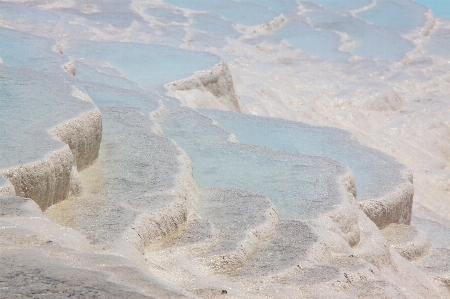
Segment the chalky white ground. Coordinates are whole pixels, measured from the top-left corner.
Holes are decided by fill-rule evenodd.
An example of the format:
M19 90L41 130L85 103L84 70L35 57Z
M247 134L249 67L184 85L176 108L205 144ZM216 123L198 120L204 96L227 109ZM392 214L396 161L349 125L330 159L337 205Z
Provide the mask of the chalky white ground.
M62 1L0 2L0 55L2 144L0 148L0 223L1 294L5 297L24 296L82 297L233 298L380 298L450 298L449 109L449 20L434 18L426 8L406 0L297 3L293 1L251 1L221 5L171 0L147 2L139 1L83 4ZM282 118L277 120L209 110L196 111L190 108L209 108ZM332 128L308 126L287 120L347 129L352 135ZM383 15L398 11L402 13L390 24ZM178 101L164 95L163 83L169 94L188 107L181 108ZM414 177L414 206L412 202L412 170ZM329 29L332 24L340 24L336 31ZM396 160L365 145L392 155ZM245 8L258 13L244 14Z

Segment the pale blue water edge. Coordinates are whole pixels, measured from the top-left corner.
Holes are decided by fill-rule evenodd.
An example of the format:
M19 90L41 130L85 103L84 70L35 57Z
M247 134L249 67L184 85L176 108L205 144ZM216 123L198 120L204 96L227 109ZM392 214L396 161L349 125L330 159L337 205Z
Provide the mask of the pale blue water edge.
M76 57L97 60L103 60L108 62L123 73L125 77L132 80L148 90L155 91L164 92L163 85L166 83L188 77L196 71L210 69L212 66L220 61L219 57L208 53L188 51L170 47L155 45L149 45L133 43L101 42L74 41L70 43L64 54ZM77 76L87 80L88 74L82 72L78 72Z
M450 18L450 0L414 0L414 2L416 2L427 6L427 7L431 8L435 17L442 18Z
M53 138L45 131L95 107L92 103L77 99L71 95L71 86L65 82L63 77L56 75L51 75L27 69L10 67L0 63L0 169L28 163L37 159L43 159L49 152L65 147L62 142Z
M237 1L229 1L225 6L223 1L203 1L165 0L164 2L180 7L198 11L205 11L217 16L217 17L222 16L230 21L248 26L253 26L265 23L270 21L281 14L289 14L296 10L297 5L296 1L291 0L275 1L266 0L264 1L257 0Z
M353 139L349 133L335 128L312 126L302 123L287 121L275 118L267 118L213 110L199 110L202 114L216 121L220 127L235 134L240 142L247 144L267 147L286 152L313 156L328 157L349 166L354 174L357 188L357 200L363 200L380 197L392 191L399 185L407 181L400 173L406 168L392 157L372 149L363 146Z
M194 167L194 177L198 187L230 187L242 189L266 196L274 203L282 219L289 220L295 220L310 219L333 209L333 206L342 203L342 195L337 178L348 171L345 165L327 158L294 154L277 150L269 147L262 147L239 143L228 142L229 133L217 126L213 125L210 119L189 108L178 107L167 109L165 115L158 120L166 136L174 140L188 153ZM240 114L236 114L238 123Z

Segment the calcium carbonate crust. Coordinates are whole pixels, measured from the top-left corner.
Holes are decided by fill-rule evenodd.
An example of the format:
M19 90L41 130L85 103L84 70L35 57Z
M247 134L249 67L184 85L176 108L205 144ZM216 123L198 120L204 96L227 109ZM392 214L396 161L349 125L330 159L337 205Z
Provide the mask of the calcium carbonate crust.
M337 228L338 229L329 228L337 233L352 247L358 244L360 240L360 229L358 223L358 210L356 202L356 185L353 174L347 166L347 172L338 178L341 188L342 198L343 196L342 204L338 206L331 212L326 213L326 216L331 219Z
M172 141L173 145L178 153L177 159L179 166L179 170L175 179L174 188L159 195L173 197L173 200L165 207L157 211L150 213L142 213L131 228L125 232L124 239L142 254L149 245L178 230L193 214L199 198L199 191L193 176L193 167L189 157L178 145L176 142ZM150 117L152 120L152 129L153 133L161 137L164 135L161 126L154 120L161 116L165 110L164 106L161 101L159 107L150 113Z
M186 106L193 108L211 108L223 110L228 110L238 112L242 112L242 108L239 103L239 100L234 88L232 77L227 62L223 60L217 64L210 70L198 72L188 78L166 84L165 87L168 91L168 95L178 99Z
M155 110L150 113L150 116L153 121L152 124L152 131L157 135L163 137L164 135L163 129L162 128L156 120L157 119L163 115L165 111L165 107L161 100L160 102L159 100L159 107Z
M2 170L1 173L9 182L2 185L0 193L19 196L33 199L43 211L50 206L74 194L78 194L82 189L77 169L81 169L91 164L97 156L101 140L102 124L99 109L95 108L54 127L48 131L55 138L63 142L60 148L47 154L44 159Z
M80 233L72 229L58 225L42 213L38 205L32 200L14 196L0 195L0 224L2 228L0 236L0 263L5 266L0 268L0 286L2 298L23 297L36 297L38 293L53 298L66 298L71 296L83 298L198 298L193 295L173 285L169 285L147 272L137 264L116 254L102 253L93 253L88 240Z
M381 230L381 231L388 241L395 249L398 253L406 259L410 261L415 260L429 253L431 246L428 237L426 233L410 225L396 224L392 224Z
M77 179L78 175L74 158L68 146L65 143L61 148L52 152L47 154L44 159L29 163L6 169L2 171L2 175L14 185L14 193L9 194L32 199L44 210L55 203L66 198L70 195L79 192L81 188L80 181Z
M226 201L222 202L231 209L234 209L228 201L232 198L235 200L239 200L243 201L251 197L253 213L261 217L258 222L249 224L245 227L241 227L242 231L235 231L234 237L238 236L239 240L235 243L230 240L231 245L226 252L222 252L197 258L195 260L211 269L216 273L226 273L243 266L248 258L255 250L258 244L271 237L275 232L276 226L280 219L275 205L268 199L264 196L253 194L247 191L226 187L224 188L216 187L210 188L203 188L202 192L206 197L224 197ZM207 242L202 245L206 248L212 245ZM197 246L197 250L202 250L202 248ZM211 237L212 241L218 241ZM212 198L207 198L208 202ZM208 219L203 220L208 222Z
M337 178L341 194L341 203L333 207L332 211L323 214L314 219L307 221L320 231L326 230L336 234L346 243L351 247L355 246L360 242L359 209L355 201L356 191L356 186L353 174L347 166L347 172ZM246 232L246 236L239 244L239 248L225 255L217 255L211 262L216 273L222 273L231 271L242 266L255 249L257 245L271 236L275 230L275 227L279 221L279 217L275 207L269 200L270 204L265 213L265 221L251 230ZM322 244L328 244L325 239ZM319 243L318 247L323 246Z
M194 180L192 163L186 153L174 142L173 143L179 153L177 157L179 164L179 170L175 180L174 187L169 190L155 196L168 196L173 198L168 205L161 209L150 213L143 213L137 218L132 227L125 232L123 238L141 253L152 243L159 240L168 235L174 232L194 214L195 207L198 201L199 191Z
M392 223L405 224L410 224L411 220L413 200L414 191L412 173L408 169L403 171L402 176L406 181L406 182L398 186L392 191L385 195L378 198L366 200L359 203L361 208L364 212L379 228L383 228Z
M10 181L5 178L1 176L0 177L0 195L13 195L15 194L15 190L13 185L12 185Z
M68 145L71 150L76 162L77 169L80 170L90 165L98 156L102 135L102 117L98 108L94 108L78 117L70 120L51 129L49 132L60 140Z

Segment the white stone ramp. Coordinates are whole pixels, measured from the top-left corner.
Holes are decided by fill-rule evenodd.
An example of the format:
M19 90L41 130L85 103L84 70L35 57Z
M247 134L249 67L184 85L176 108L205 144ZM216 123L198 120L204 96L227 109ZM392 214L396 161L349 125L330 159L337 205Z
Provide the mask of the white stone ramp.
M256 251L244 266L234 272L233 275L238 276L257 276L261 277L273 275L297 265L298 263L307 259L308 251L314 243L318 241L318 237L307 223L303 223L299 221L280 221L277 225L274 231L273 237L259 246Z
M125 108L101 108L103 119L103 137L98 160L90 167L81 173L81 177L85 191L79 196L71 198L49 209L46 213L57 222L80 232L98 249L108 249L125 250L129 244L133 245L132 249L143 253L143 248L150 243L171 233L185 222L198 195L195 183L192 176L192 169L189 158L173 142L154 133L151 118L135 109Z
M0 195L0 298L7 298L165 298L196 298L194 295L161 281L148 272L128 259L112 254L97 254L93 253L88 241L79 233L71 229L60 226L44 215L35 202L29 199L14 196Z

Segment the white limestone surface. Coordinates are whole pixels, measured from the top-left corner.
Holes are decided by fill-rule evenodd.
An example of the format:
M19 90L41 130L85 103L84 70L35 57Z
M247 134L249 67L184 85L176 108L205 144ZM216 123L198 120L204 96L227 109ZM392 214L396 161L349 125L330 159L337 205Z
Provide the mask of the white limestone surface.
M218 230L217 235L218 241L208 251L203 253L196 258L194 262L199 261L211 268L216 272L228 272L242 266L247 258L252 254L257 244L274 234L276 224L279 218L276 208L267 198L241 190L237 190L230 188L208 188L206 189L201 189L198 213L202 218L212 222L213 227Z
M429 252L431 246L428 238L425 232L418 229L411 225L394 224L390 224L381 231L391 245L394 246L397 252L408 260L413 260L421 257L425 255Z
M147 248L145 256L153 268L156 275L178 285L203 298L212 298L226 295L232 298L354 298L368 296L394 298L439 298L438 293L424 275L401 257L389 245L376 227L356 205L358 227L361 229L361 238L358 244L351 246L335 231L329 229L324 220L314 221L279 220L268 226L272 233L261 238L251 246L247 243L237 242L242 236L242 230L236 228L245 227L251 232L260 220L267 219L262 208L267 200L257 195L230 188L210 188L202 190L199 208L199 219L192 220L176 234L167 237ZM236 245L241 245L240 251L250 253L246 255L231 255ZM217 260L209 255L219 250L222 258ZM247 203L252 203L252 209L245 208ZM204 263L205 259L214 263ZM243 205L236 205L242 201Z
M79 233L69 228L58 225L42 213L38 205L32 200L14 196L0 195L0 262L2 266L0 270L0 285L2 298L66 298L70 297L87 298L198 298L193 295L174 286L169 285L153 276L140 265L132 263L129 258L125 258L114 254L102 254L94 253L87 239Z
M424 272L437 287L443 299L444 298L448 297L450 292L448 286L450 279L450 229L441 222L445 223L445 219L438 219L441 221L437 221L434 217L428 217L423 218L417 217L413 217L413 225L424 231L430 243L430 248L426 255L421 258L417 259L413 262L420 270Z
M203 267L215 273L224 273L232 271L246 264L246 260L252 255L258 243L262 242L274 234L279 217L275 207L267 198L242 190L230 188L215 188L200 189L200 198L197 213L197 217L188 222L179 232L147 247L146 252L147 258L159 263L170 263L174 266L181 264L192 265L190 267L199 268Z

